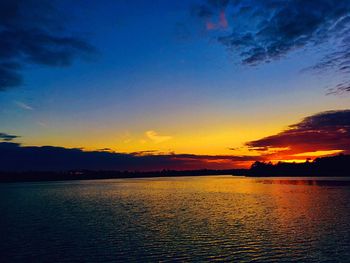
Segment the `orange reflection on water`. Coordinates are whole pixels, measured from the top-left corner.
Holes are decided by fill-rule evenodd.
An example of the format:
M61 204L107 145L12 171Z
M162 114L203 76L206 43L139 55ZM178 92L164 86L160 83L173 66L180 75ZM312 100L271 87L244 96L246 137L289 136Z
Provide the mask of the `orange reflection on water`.
M294 179L251 178L227 176L209 176L207 177L179 177L136 179L123 179L70 182L63 187L55 185L49 192L44 186L43 202L61 200L63 212L68 204L74 204L77 214L85 219L79 221L79 227L86 222L84 233L93 225L99 238L106 241L102 248L108 247L119 255L133 255L138 252L145 261L162 261L166 257L176 261L202 261L217 260L233 262L289 262L291 258L297 262L305 262L307 256L312 258L311 262L319 262L320 253L326 253L321 257L326 261L339 254L336 249L345 247L349 244L348 240L350 211L349 199L350 195L349 187L328 187L329 181L320 184L316 178Z

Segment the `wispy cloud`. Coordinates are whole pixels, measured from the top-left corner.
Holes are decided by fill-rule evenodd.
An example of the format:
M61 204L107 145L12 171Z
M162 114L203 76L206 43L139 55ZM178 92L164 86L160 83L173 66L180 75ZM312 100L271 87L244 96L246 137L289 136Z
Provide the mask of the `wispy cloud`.
M30 110L30 111L34 110L33 107L26 103L18 101L13 102L20 108L26 110Z
M19 136L9 134L5 133L1 133L0 131L0 141L4 141L8 142L13 140L19 137Z
M333 74L337 74L338 86L331 89L331 93L350 91L349 85L350 55L350 1L346 0L335 1L331 0L295 0L291 1L281 0L239 0L235 1L223 0L203 0L201 4L195 7L193 13L198 17L207 21L207 29L211 30L226 27L227 23L226 15L235 22L229 31L222 31L216 36L219 43L223 44L242 64L252 66L275 61L286 57L296 50L311 48L327 43L327 50L328 54L315 65L310 67L316 70L326 70ZM225 13L220 13L219 22L214 24L213 20L220 10L225 10Z
M47 123L42 121L39 121L36 123L42 127L47 128L48 126L48 124Z
M169 140L172 139L172 136L159 135L156 131L152 130L150 130L145 132L146 137L155 143L161 143Z

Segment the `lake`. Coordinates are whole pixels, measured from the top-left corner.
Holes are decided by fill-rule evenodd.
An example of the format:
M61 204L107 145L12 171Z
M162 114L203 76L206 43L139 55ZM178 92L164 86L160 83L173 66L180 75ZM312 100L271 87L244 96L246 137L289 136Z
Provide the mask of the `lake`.
M0 262L69 262L73 261L94 262L104 262L127 261L131 262L204 261L223 260L237 262L350 262L350 187L346 179L338 178L339 184L326 178L304 178L296 179L280 178L272 179L225 176L130 179L0 184Z

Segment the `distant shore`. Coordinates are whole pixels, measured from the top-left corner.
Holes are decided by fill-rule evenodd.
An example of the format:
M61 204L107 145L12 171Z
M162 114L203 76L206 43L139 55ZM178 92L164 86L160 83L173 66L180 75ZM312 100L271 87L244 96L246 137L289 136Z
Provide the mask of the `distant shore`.
M145 172L133 171L90 171L86 170L58 172L46 171L38 171L16 172L0 172L0 183L13 182L29 182L52 181L79 180L87 180L110 179L142 178L163 177L199 176L222 175L245 175L248 171L248 169L238 169L220 170L203 169L199 170L185 170L181 171L175 170L149 171Z
M48 181L77 180L113 179L132 178L170 177L191 176L229 175L253 177L350 177L350 155L339 154L341 155L318 158L312 161L308 161L301 163L291 163L281 162L274 164L267 162L255 162L250 169L230 169L216 170L210 169L188 170L172 170L150 171L108 171L102 170L98 171L84 170L62 171L6 171L0 172L0 182L25 182Z

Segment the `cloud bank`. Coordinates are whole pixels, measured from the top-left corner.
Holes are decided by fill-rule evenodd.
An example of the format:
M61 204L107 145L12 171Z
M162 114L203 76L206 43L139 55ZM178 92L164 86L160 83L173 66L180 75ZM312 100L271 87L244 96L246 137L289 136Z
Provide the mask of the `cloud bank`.
M13 140L19 137L19 136L9 134L5 133L1 133L0 131L0 142L3 141L4 141L8 142Z
M337 111L328 111L319 113L305 118L299 123L291 125L285 130L275 135L270 136L254 141L249 142L246 144L249 149L258 151L266 157L273 158L292 158L297 156L301 156L306 153L319 152L341 151L345 153L350 153L350 110L339 110Z
M0 142L0 169L3 171L61 171L86 169L91 170L147 171L167 169L181 170L206 168L211 169L229 169L235 167L248 166L255 158L247 156L218 156L185 154L155 154L151 151L148 155L146 151L140 154L140 152L132 153L116 153L103 150L99 151L84 151L80 149L72 149L61 147L45 146L41 147L31 146L22 146L19 144L11 142ZM12 139L4 136L5 140L9 141Z
M230 33L225 32L218 37L219 43L223 44L239 58L242 64L253 66L274 61L285 57L295 50L317 47L324 43L328 43L329 54L318 63L310 68L315 70L330 71L334 73L340 73L343 78L331 92L349 91L350 81L349 77L350 57L350 1L346 0L273 0L207 0L195 8L194 14L203 19L212 18L218 9L225 10L232 25Z
M68 31L63 22L65 14L61 14L54 6L52 1L40 0L2 0L0 3L0 91L19 86L23 83L22 70L33 64L55 67L65 67L71 65L76 58L83 58L93 54L96 52L95 48L87 42L73 35Z

